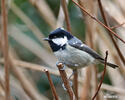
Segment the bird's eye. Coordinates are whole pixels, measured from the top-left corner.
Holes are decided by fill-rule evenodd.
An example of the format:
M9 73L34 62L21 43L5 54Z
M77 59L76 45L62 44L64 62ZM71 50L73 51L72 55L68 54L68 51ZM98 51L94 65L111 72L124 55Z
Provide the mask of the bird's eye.
M57 36L52 37L55 38L57 38Z

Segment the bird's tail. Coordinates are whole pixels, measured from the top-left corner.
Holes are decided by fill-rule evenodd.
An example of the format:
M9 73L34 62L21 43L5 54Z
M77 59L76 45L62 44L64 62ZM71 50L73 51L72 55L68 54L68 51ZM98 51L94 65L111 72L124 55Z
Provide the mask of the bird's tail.
M107 65L113 68L117 68L119 66L108 62L107 61ZM104 64L106 62L104 60L100 60L100 62Z

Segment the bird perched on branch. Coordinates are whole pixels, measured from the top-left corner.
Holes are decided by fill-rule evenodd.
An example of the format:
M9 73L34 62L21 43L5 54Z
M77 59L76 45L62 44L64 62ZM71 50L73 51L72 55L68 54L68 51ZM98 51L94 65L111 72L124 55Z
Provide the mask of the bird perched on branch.
M59 62L60 62L72 69L76 69L81 68L87 66L91 64L95 64L100 63L104 64L104 58L103 58L97 53L92 49L86 45L80 40L62 28L57 28L57 29L51 32L48 38L43 39L47 41L48 41L49 44L56 57L58 58ZM107 62L107 65L113 68L119 67L117 65Z

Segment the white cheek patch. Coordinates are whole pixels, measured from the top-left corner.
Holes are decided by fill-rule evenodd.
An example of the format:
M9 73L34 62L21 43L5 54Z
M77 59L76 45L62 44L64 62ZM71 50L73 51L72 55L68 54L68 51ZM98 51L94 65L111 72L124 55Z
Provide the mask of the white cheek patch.
M52 39L52 40L55 44L63 46L63 45L67 43L68 40L66 36L64 38L60 38Z

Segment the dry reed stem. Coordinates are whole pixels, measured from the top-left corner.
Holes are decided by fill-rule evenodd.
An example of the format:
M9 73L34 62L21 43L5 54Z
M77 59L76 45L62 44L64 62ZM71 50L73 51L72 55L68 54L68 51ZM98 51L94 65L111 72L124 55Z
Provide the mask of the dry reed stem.
M24 90L31 99L36 100L41 100L41 98L45 98L43 99L48 100L47 98L39 94L33 86L27 79L22 71L22 70L15 66L15 62L14 64L13 59L11 55L10 54L9 52L8 58L8 62L13 72L17 78L20 82L20 83L22 86ZM1 42L3 41L0 41L0 46L2 47L0 47L3 52L3 45L1 45L2 43ZM8 99L9 100L12 98Z
M61 5L60 6L59 13L58 14L57 23L56 27L59 28L57 27L62 27L64 23L65 18L63 9ZM66 2L68 6L69 0L65 0L68 2Z
M70 21L69 17L68 10L66 2L66 0L61 0L62 7L64 12L66 25L67 25L67 29L71 34L71 28ZM76 98L78 100L78 77L77 68L74 75L74 83L73 81L74 85L74 89Z
M5 80L4 82L3 77L4 76L0 77L0 85L1 87L0 88L2 88L3 91L0 91L0 97L3 95L4 99L2 99L0 98L0 100L5 100ZM11 95L10 96L9 100L14 100ZM2 71L2 70L1 69L1 71ZM11 87L11 86L10 85L10 87ZM0 89L0 90L1 90L2 89ZM3 93L2 94L2 92L3 92Z
M73 84L74 82L73 88L74 86L74 92L76 99L77 100L78 100L79 96L78 98L78 70L76 69L72 71L74 72L74 73Z
M58 28L59 27L63 27L64 21L65 20L63 10L62 6L60 4L60 7L57 19L56 27Z
M12 59L14 63L14 65L19 66L23 68L29 69L32 70L41 72L42 70L44 73L44 69L46 69L50 70L50 73L54 75L58 75L59 77L59 73L57 69L53 69L48 67L46 67L36 64L23 61L14 59ZM4 63L4 60L2 59L0 59L0 63Z
M107 90L105 91L109 90L108 91L117 93L121 95L125 95L125 89L113 86L105 84L102 84L101 89L102 90Z
M123 88L124 90L125 84L124 86L125 81L123 76L119 71L119 69L115 69L115 70L109 67L107 67L107 69L108 75L111 81L113 86L116 87L120 88L118 89ZM107 50L107 44L104 44L104 43L101 39L99 44L100 44L101 47L103 44L103 48L101 48L101 52L103 52L105 51L105 47ZM124 100L125 96L124 97L123 99L120 98L120 94L119 96L119 100ZM111 61L110 59L109 62ZM104 53L102 53L102 54L103 54ZM123 67L124 67L124 66L123 65Z
M99 91L101 87L102 83L103 82L106 71L107 59L108 55L108 51L106 51L105 63L104 68L103 74L102 77L100 81L100 83L96 92L92 99L93 100L95 99L98 94Z
M0 78L0 84L1 88L5 91L5 83L1 77Z
M109 34L111 33L108 29L108 33L117 51L124 65L125 65L125 61L124 57L121 52L119 48L112 35L113 34ZM103 18L105 25L109 27L109 26L106 19L104 11L102 5L101 0L98 0L98 4L101 12L101 14Z
M93 19L104 27L109 31L116 37L121 41L124 43L125 43L125 41L121 38L113 31L107 26L100 21L92 15L89 13L81 6L73 0L72 1L73 3L77 5L81 10L82 8L82 11Z
M122 27L125 23L124 21L122 24L120 24L110 27L112 30L118 28Z
M69 83L69 81L66 74L65 70L62 70L64 66L63 67L62 63L59 63L57 66L58 68L62 79L67 92L69 94L70 100L75 100L75 96L73 91Z
M28 16L27 18L27 15L17 6L16 5L13 1L11 4L11 10L23 21L26 25L33 33L35 35L42 45L48 49L49 48L47 44L48 43L42 40L44 37L44 35L39 29L33 22Z
M53 96L55 99L55 100L59 100L56 90L51 78L48 70L46 69L44 69L45 72L48 78L49 82L52 92Z
M86 69L86 75L85 80L83 84L82 91L80 95L80 100L89 100L89 96L90 92L89 91L90 87L91 73L91 68L89 67L87 68Z
M42 100L43 97L45 100L49 100L47 98L39 94L32 84L31 85L31 81L30 83L28 79L27 81L27 79L22 71L22 70L15 66L13 61L10 57L9 60L9 62L12 69L12 70L17 78L19 80L22 87L29 97L33 100Z
M34 40L29 37L20 30L17 26L13 25L9 26L9 32L10 34L9 35L13 38L21 45L27 49L34 54L48 65L48 66L55 67L55 64L57 60L56 59L54 55L53 55L49 52L43 48Z
M32 70L41 72L42 69L46 69L46 67L40 66L41 65L31 63L18 60L12 59L16 67L17 65L19 68L19 66L23 68L26 68ZM101 87L101 90L105 90L118 93L118 94L125 95L125 90L120 88L108 85L103 83ZM52 71L52 69L47 68L47 71L48 69L51 74L59 76L59 75L58 71L54 71L56 70ZM81 77L78 82L80 86L82 83L81 79L82 81ZM0 59L0 63L4 63L3 59ZM68 73L68 77L70 74L72 73Z
M93 86L92 90L91 88L91 92L90 92L90 82L91 84L90 80L86 80L88 79L84 80L87 81L83 84L86 84L87 85L83 86L83 93L81 94L81 98L82 100L86 100L90 98L87 97L92 97L88 94L91 94L96 91L97 83L97 79L96 81L97 77L97 73L96 68L95 66L90 66L94 68L89 69L89 71L87 71L86 76L87 74L86 78L87 78L89 77L90 79L90 75L87 73L91 73L90 71L92 70L94 74L94 76L93 78L91 74L91 81L95 83ZM94 20L87 16L84 16L84 13L82 13L86 23L86 30L87 28L86 33L86 39L85 37L86 41L86 44L90 46L91 48L95 49L94 46L94 41L95 37L94 39L95 29L95 25ZM84 7L86 8L84 9L86 9L90 12L95 15L96 13L97 15L97 9L95 4L94 1L90 0L86 1L87 0L78 0L80 5ZM87 84L85 83L89 83L89 84ZM97 98L99 98L98 95ZM86 88L87 87L89 88Z
M8 53L8 41L7 26L7 13L6 9L7 11L5 4L5 0L1 0L1 5L2 19L2 23L3 27L2 25L3 31L3 39L4 37L3 41L4 39L3 43L3 47L2 50L3 48L3 52L5 63L4 62L5 73L5 100L9 100L10 98L10 93L9 78L9 68Z
M125 22L125 17L123 12L121 10L119 5L118 7L118 3L115 3L115 1L115 0L114 1L114 2L111 2L108 0L102 0L102 3L104 11L106 14L106 15L109 19L109 23L112 25L113 24L117 24L115 25ZM125 28L125 25L123 25L123 28ZM119 2L122 0L118 1ZM117 11L117 15L116 13ZM119 31L118 33L120 33ZM122 35L121 34L121 36L122 36Z
M50 25L52 29L55 29L56 27L56 19L53 13L50 8L46 2L46 0L29 0L30 3L38 9L41 15L46 22Z
M118 6L119 4L119 7L122 12L125 18L124 12L125 14L125 5L124 7L125 1L123 0L114 0L114 1Z
M97 32L98 36L102 39L100 40L103 40L109 50L109 51L113 51L111 52L110 53L113 58L114 62L118 65L119 65L119 68L123 75L125 75L125 69L123 65L121 63L118 57L117 56L116 51L113 49L112 44L109 39L106 35L105 32L106 34L106 32L102 30L101 26L98 25L97 28Z
M65 17L65 21L67 26L67 30L70 32L71 32L71 28L69 16L67 7L66 2L66 0L61 0L61 2L63 9Z

